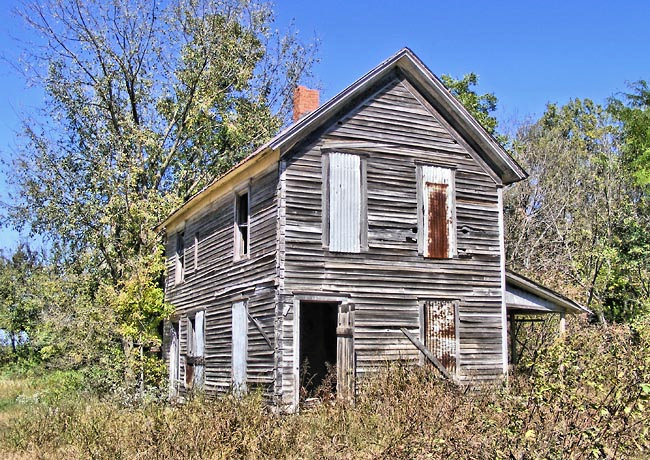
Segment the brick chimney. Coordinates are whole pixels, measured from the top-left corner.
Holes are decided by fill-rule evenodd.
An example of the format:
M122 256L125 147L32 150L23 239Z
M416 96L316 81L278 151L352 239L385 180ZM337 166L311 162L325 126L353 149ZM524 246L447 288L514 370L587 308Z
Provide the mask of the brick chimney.
M295 122L304 116L318 108L319 104L319 90L311 89L301 85L294 90L293 101L293 121Z

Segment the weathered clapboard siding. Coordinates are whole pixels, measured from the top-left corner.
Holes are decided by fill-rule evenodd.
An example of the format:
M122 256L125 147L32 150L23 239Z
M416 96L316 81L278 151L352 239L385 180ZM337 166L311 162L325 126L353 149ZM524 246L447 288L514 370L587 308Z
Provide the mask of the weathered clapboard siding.
M199 215L187 221L184 227L186 266L184 282L175 286L176 246L177 232L169 235L166 247L167 265L166 288L166 300L175 305L177 318L181 319L180 344L181 348L180 371L181 381L185 376L185 364L184 355L187 349L187 335L183 323L188 313L202 309L206 311L205 388L207 392L226 391L231 387L231 334L232 303L238 299L246 299L249 315L258 323L248 320L248 358L247 367L249 386L261 385L268 393L272 392L274 381L274 349L269 346L260 329L272 340L274 336L276 255L277 237L277 201L278 171L274 169L250 181L250 258L234 261L234 193L228 194L213 203ZM198 234L198 266L194 271L194 237Z
M348 296L356 308L355 341L357 376L361 377L386 360L418 360L419 353L399 328L419 332L419 304L426 299L449 299L459 301L460 357L458 367L459 379L492 380L502 375L502 299L498 195L496 181L439 114L425 104L410 84L397 76L361 105L340 118L308 143L297 146L286 155L286 172L282 173L284 213L280 231L284 238L279 271L278 314L282 314L281 329L278 333L281 390L286 402L293 391L293 295L305 292L325 292ZM367 194L368 250L357 254L331 253L323 248L322 233L323 174L322 154L327 150L363 154L367 162ZM458 257L446 260L424 259L418 252L417 177L416 164L428 164L455 169L457 236Z

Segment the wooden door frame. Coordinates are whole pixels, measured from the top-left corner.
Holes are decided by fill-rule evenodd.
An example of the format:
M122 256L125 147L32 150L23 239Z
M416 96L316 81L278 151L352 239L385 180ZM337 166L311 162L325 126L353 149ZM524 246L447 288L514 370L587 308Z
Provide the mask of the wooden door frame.
M341 306L347 306L354 310L354 304L350 302L349 297L338 294L316 293L318 294L302 294L294 295L293 308L293 365L292 369L293 379L293 392L292 405L290 409L293 412L298 412L299 408L300 382L300 343L301 303L326 303L337 304L337 324ZM352 372L356 373L356 364L355 367Z

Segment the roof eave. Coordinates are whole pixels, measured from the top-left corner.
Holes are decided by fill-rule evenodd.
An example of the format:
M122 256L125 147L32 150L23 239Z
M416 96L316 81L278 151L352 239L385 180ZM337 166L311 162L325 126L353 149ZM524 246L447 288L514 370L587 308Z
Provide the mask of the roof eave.
M256 172L255 166L259 164L271 154L272 155L271 162L277 161L279 157L279 152L269 147L267 143L222 175L191 197L184 203L176 209L154 228L154 231L161 232L180 220L186 220L193 210L198 209L200 205L211 201L218 190L230 182L245 181L248 176L252 177L253 174L246 175L247 171Z
M584 313L592 314L590 310L574 301L556 292L517 273L507 270L506 273L506 283L510 283L514 286L532 293L555 304L564 308L571 313L577 314Z
M465 135L472 139L477 147L488 155L498 168L496 172L501 178L504 185L520 181L528 177L527 172L510 156L496 139L483 128L480 124L432 71L413 53L408 52L400 62L400 67L414 80L419 83L421 87L432 87L439 98L431 102L440 106L444 113L454 121L456 126L461 127Z

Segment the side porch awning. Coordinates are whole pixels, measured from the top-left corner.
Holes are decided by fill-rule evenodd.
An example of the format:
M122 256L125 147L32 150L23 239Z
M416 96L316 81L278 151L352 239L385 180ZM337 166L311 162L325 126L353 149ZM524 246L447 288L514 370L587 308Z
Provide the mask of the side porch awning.
M508 337L509 353L508 362L513 365L519 361L519 356L531 345L525 340L520 340L518 332L520 324L535 322L544 320L533 318L546 314L559 314L559 333L564 335L566 327L566 314L576 314L591 313L591 311L572 300L546 287L512 271L506 271L506 292L505 296L509 330Z
M508 314L533 314L554 313L563 315L570 314L592 313L588 309L568 298L521 275L511 271L506 271L506 306Z

